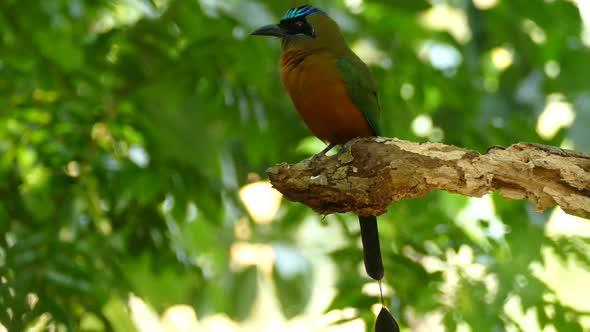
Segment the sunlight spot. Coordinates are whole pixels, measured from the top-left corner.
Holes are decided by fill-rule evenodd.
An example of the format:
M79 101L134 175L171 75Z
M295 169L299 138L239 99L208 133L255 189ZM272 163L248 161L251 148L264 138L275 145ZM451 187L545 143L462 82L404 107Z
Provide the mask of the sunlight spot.
M426 40L419 48L418 55L422 60L427 61L435 68L442 70L447 70L457 68L462 62L462 57L458 50L451 45L431 40Z
M582 41L585 46L590 47L590 1L586 0L575 0L576 3L579 9L582 18L583 24L583 30L581 35Z
M512 52L507 49L503 47L497 47L492 49L490 53L491 58L494 65L498 70L502 71L509 67L513 62L513 57Z
M547 223L545 230L546 234L553 237L564 236L569 236L590 237L590 224L587 219L585 219L565 213L561 208L557 207L553 209Z
M467 245L463 244L458 248L458 251L450 251L446 254L448 255L447 261L449 264L464 267L472 264L474 260L474 256L473 249Z
M147 304L139 297L131 293L129 297L128 303L131 315L131 318L138 330L142 332L158 332L163 331L157 313Z
M422 265L424 266L425 270L431 273L438 271L442 271L446 269L447 267L445 262L439 258L434 256L424 256L421 261Z
M421 137L425 137L429 136L432 132L433 127L433 123L432 118L428 115L419 115L412 121L411 126L412 130L416 136Z
M161 205L162 212L166 214L170 213L172 209L174 206L175 202L174 198L171 194L167 194L164 200Z
M130 149L129 150L129 159L138 166L142 168L145 168L149 163L149 156L147 152L143 147L136 145L131 145Z
M475 7L481 10L485 10L490 9L494 7L498 4L498 0L473 0L473 3Z
M186 220L190 223L195 221L194 220L198 217L199 213L199 211L197 205L193 202L192 201L187 204Z
M574 141L570 138L564 138L559 147L563 149L575 150L575 146Z
M387 69L391 68L392 64L391 60L386 53L376 47L373 42L367 39L361 39L357 41L352 45L353 51L366 63L372 65L376 65L381 67Z
M196 314L194 310L191 306L185 305L174 305L166 309L162 316L162 326L164 331L169 332L184 332L197 331L199 327L197 318Z
M26 332L51 331L50 326L49 326L53 320L51 314L45 312L31 322L27 327ZM6 310L9 312L9 316L12 316L12 311L10 308ZM1 327L0 331L2 331Z
M383 307L381 303L376 303L372 305L371 308L372 313L377 317ZM376 296L379 296L379 293L377 293Z
M203 331L216 331L231 332L242 331L242 328L235 322L228 318L226 314L214 314L216 315L209 316L202 320L201 329L197 330L198 332Z
M465 322L460 322L457 326L457 332L473 332L473 331L470 326L470 325Z
M295 249L288 246L282 245L274 245L272 248L274 254L270 256L274 258L274 263L277 271L283 279L290 280L296 277L310 268L306 259L298 253Z
M346 0L344 1L347 8L354 14L360 14L364 9L364 1L362 0Z
M203 11L207 16L214 17L219 17L220 13L226 12L231 10L232 4L226 1L208 0L199 0L200 5Z
M379 283L380 282L374 281L366 283L365 283L362 288L362 293L371 296L380 296L380 292ZM393 290L386 283L382 283L382 288L384 298L389 296L393 294Z
M66 174L71 177L78 177L80 174L80 166L78 162L76 161L70 161L66 166Z
M96 33L105 33L116 27L133 24L143 17L149 17L153 18L158 16L159 13L155 11L149 6L140 1L133 1L121 2L121 1L112 5L108 11L103 11L93 23L92 27L92 31Z
M112 226L110 222L106 219L103 218L96 222L97 229L100 231L101 234L106 235L110 235L112 232Z
M443 140L444 138L444 132L442 128L438 127L433 127L431 132L428 136L429 140L436 142L439 142Z
M34 309L39 300L39 298L37 294L33 293L28 293L27 296L27 304L29 305L29 309L32 310Z
M240 40L244 40L248 35L244 29L245 28L239 27L241 26L237 26L232 30L232 34L235 39Z
M248 266L257 266L262 271L266 273L271 273L275 257L272 246L265 244L241 242L236 242L230 246L230 254L231 260L230 267L235 271Z
M414 86L410 83L403 83L400 89L400 95L404 100L408 100L412 98L414 96L415 90Z
M98 122L93 125L93 126L91 130L91 137L101 145L104 146L109 144L112 142L112 138L110 134L110 131L107 125L103 123L99 122Z
M462 10L448 5L449 4L436 4L421 14L419 20L420 24L427 28L438 31L446 31L452 35L459 43L464 44L470 40L472 36L471 30L470 30L466 13Z
M547 76L554 79L555 78L559 75L560 71L560 67L559 63L553 60L549 60L551 61L546 62L544 66L544 70Z
M469 198L469 202L457 215L456 222L468 235L474 241L482 245L487 247L488 243L488 237L496 240L497 241L503 239L508 230L507 228L496 215L495 211L495 207L490 195L486 195L479 198ZM487 225L482 224L481 220L487 222Z
M281 204L282 196L278 191L273 188L269 181L258 181L244 186L239 190L239 195L247 210L250 215L255 222L261 224L267 224L272 222Z
M352 319L358 316L358 309L350 307L344 307L346 308L332 310L325 314L325 319L334 323L329 323L330 325L335 323L339 321L344 321ZM364 329L364 322L361 329ZM339 331L343 331L345 330L337 329ZM343 325L338 325L341 326Z
M541 44L545 43L546 39L546 35L543 29L540 27L533 21L529 19L525 19L522 23L522 28L524 32L528 34L532 41L536 43L537 44Z
M555 93L557 94L552 94L547 97L544 110L539 117L537 123L536 131L542 138L547 140L553 138L561 128L565 128L570 126L573 124L575 117L575 113L572 104L568 102L562 94Z

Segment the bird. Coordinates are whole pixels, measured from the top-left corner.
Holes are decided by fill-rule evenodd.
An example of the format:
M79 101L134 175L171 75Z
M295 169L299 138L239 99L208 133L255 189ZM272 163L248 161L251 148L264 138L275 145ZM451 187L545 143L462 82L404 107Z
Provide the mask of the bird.
M308 4L287 10L278 23L263 26L253 31L250 35L277 37L281 39L280 69L282 84L302 119L312 133L321 140L327 143L327 147L313 157L312 161L323 156L334 147L357 137L379 136L380 131L378 120L381 109L377 92L376 84L368 67L351 49L346 42L338 24L323 11ZM368 275L380 283L384 273L380 249L376 216L358 216L360 225L365 269ZM400 331L396 321L391 316L392 324L390 331Z

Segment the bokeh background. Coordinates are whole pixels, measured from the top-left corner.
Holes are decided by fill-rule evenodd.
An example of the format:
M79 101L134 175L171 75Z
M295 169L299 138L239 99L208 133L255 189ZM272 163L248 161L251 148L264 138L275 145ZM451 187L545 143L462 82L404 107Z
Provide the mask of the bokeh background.
M318 216L305 206L283 200L266 182L265 168L280 162L297 162L321 150L324 145L309 134L281 87L278 70L279 40L247 37L256 26L277 22L286 9L303 2L264 0L1 0L0 11L0 331L361 331L372 326L378 308L378 287L363 271L358 225L353 215ZM484 152L488 146L530 141L590 152L590 3L586 0L344 0L340 1L309 1L338 20L350 45L371 66L381 95L383 135L416 141L438 141ZM397 202L379 219L385 267L385 302L407 331L581 331L590 329L590 221L566 215L559 209L536 214L526 202L505 200L494 193L477 200L438 191L425 198Z

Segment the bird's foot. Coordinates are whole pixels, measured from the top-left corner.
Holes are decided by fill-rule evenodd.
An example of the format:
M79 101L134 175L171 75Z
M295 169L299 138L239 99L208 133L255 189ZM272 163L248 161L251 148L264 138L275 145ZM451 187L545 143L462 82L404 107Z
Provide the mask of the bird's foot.
M338 144L330 143L329 145L317 154L311 157L309 161L312 166L320 159L326 156L327 152L328 152Z

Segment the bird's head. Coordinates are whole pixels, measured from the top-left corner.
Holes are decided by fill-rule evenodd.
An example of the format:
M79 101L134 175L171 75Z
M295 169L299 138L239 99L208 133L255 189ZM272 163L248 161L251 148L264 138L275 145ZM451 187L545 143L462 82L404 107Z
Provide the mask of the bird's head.
M345 44L339 28L335 21L326 15L326 13L319 9L308 5L298 7L289 9L283 16L278 24L267 25L257 29L251 33L251 35L280 37L282 40L283 49L300 48L317 48L326 47L333 45Z

